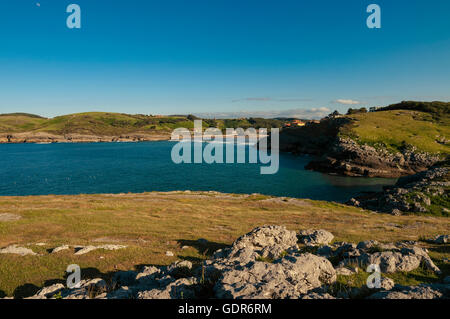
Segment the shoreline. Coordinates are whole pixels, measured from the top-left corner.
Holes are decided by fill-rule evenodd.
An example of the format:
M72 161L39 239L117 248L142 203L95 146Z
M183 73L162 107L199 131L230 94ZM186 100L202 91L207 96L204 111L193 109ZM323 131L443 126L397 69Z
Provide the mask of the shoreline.
M133 133L117 135L107 135L103 136L76 134L58 135L42 132L32 133L26 132L24 133L0 133L0 144L44 144L67 143L96 143L101 142L105 143L120 142L137 142L160 141L170 141L179 142L176 140L172 140L171 134L167 133L155 134ZM205 142L211 140L211 135L201 135L205 138L209 138L209 140L202 140ZM267 135L263 135L255 138L259 139L267 137ZM223 138L227 139L230 135L223 134ZM245 136L247 138L255 136Z
M26 132L24 133L4 133L0 134L0 144L42 144L65 143L85 143L108 142L132 142L155 141L171 140L171 136L168 134L152 134L134 133L108 136L108 135L103 136L76 134L58 135L42 132L32 133Z

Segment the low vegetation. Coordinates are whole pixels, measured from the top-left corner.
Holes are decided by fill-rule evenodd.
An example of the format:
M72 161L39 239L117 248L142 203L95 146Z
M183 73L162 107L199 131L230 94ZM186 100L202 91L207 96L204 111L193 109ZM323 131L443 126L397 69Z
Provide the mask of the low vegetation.
M450 135L450 116L441 116L438 121L434 118L433 114L414 110L386 110L382 111L363 113L358 113L346 116L352 120L339 129L341 137L349 137L355 140L361 144L365 144L379 148L384 148L392 152L399 152L406 148L415 148L419 151L445 155L450 154L450 147L449 143Z
M197 117L190 115L156 116L139 114L135 115L116 113L93 112L66 115L48 119L41 117L37 115L22 113L0 114L0 133L44 132L58 135L73 134L81 134L105 136L132 133L170 132L176 128L182 127L190 129L194 128L194 121ZM251 118L247 119L203 119L203 128L212 127L217 127L220 129L241 127L245 129L249 127L260 128L282 127L285 121L281 120L256 118Z
M211 193L174 192L170 193L156 193L104 195L0 197L0 212L22 217L0 221L0 248L14 244L32 249L38 256L0 255L0 295L17 296L31 295L44 285L63 281L68 264L79 264L84 278L108 277L112 272L139 268L145 265L165 265L182 258L198 264L216 250L230 244L239 237L257 226L273 224L283 225L292 230L320 228L334 232L336 241L356 242L369 239L387 242L402 240L417 240L448 232L450 222L449 218L429 216L396 216L375 213L340 204L319 201L287 199L258 195L242 195ZM50 254L51 249L63 245L99 245L103 244L124 245L128 248L113 251L98 249L83 255L74 255L73 248ZM450 258L450 251L441 249L430 253L431 258ZM174 256L166 256L167 251L173 252Z

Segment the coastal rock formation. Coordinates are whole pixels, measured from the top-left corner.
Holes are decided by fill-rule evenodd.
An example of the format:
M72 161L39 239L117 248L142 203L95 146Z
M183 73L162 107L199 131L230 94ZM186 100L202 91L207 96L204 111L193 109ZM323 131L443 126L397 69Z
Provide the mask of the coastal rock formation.
M339 276L353 276L360 271L354 264L359 264L364 272L365 266L371 263L379 264L382 272L387 273L411 271L423 264L428 268L438 273L440 272L428 255L426 250L418 246L416 242L381 243L372 240L355 243L338 242L320 247L297 243L296 233L281 226L263 226L255 229L239 238L228 248L219 250L201 265L194 266L190 261L179 261L163 267L148 266L138 271L121 271L116 273L109 279L98 278L90 280L82 280L75 289L67 289L60 283L42 289L30 298L39 299L50 298L83 299L92 298L113 299L136 298L141 299L240 298L246 299L273 298L318 299L351 298L367 297L373 299L405 299L450 298L450 285L447 278L442 282L408 287L395 284L393 280L383 276L380 288L371 290L367 287L348 287L338 289L342 284L334 284ZM310 230L306 236L313 234L323 234L321 230ZM327 243L334 235L327 234Z
M439 105L435 102L418 104L414 102L403 102L398 104L368 113L342 115L338 114L331 114L317 122L308 122L305 126L284 128L280 133L279 138L280 151L301 154L313 155L306 168L326 173L350 176L382 177L393 178L413 174L427 169L436 163L444 159L450 153L442 145L448 145L448 136L443 135L448 118L450 104L446 103ZM425 132L423 136L418 143L412 136L418 135L417 128L427 129L431 126L436 135L432 137L429 131ZM403 124L391 128L392 121ZM427 143L426 148L422 143Z
M401 177L393 187L385 187L383 192L368 194L350 200L347 204L361 207L366 209L398 215L407 212L419 213L430 212L447 216L450 214L449 208L444 207L445 203L449 203L450 181L450 167L433 167L425 171L409 176ZM442 211L435 211L439 209Z
M417 151L416 147L405 147L399 152L393 154L382 148L376 148L368 145L360 144L351 139L338 137L333 142L331 148L317 160L311 161L305 168L328 173L330 172L348 176L387 177L398 177L413 174L424 170L441 160L439 156Z

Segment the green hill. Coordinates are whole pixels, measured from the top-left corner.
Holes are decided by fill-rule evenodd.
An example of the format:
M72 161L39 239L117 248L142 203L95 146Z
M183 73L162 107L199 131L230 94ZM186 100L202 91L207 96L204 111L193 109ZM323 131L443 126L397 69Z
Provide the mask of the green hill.
M138 114L134 115L118 113L93 112L66 115L48 119L35 115L23 113L0 114L0 133L44 132L59 135L70 134L107 135L115 135L133 133L171 132L175 128L181 127L192 129L194 125L195 116L190 115L156 116ZM236 128L239 127L245 128L252 127L258 128L263 127L282 127L285 121L255 118L248 119L239 119L225 120L203 119L203 127L216 127L223 129L230 127Z
M448 143L450 139L450 118L449 113L434 113L404 109L392 109L388 108L385 110L374 112L353 114L345 116L352 121L342 126L339 131L340 136L345 137L349 137L361 144L365 144L379 148L384 148L395 153L406 147L411 146L415 147L417 150L437 154L450 154L450 146Z

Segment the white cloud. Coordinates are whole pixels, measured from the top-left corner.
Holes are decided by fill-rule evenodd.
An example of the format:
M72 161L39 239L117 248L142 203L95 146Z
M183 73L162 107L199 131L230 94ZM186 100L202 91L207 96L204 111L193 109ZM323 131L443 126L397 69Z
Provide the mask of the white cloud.
M361 104L361 102L356 100L348 99L338 99L332 102L335 103L347 105L354 105Z
M318 107L320 108L300 109L277 110L257 111L247 111L225 112L198 113L194 113L194 115L204 118L247 118L251 117L270 118L277 118L281 117L288 118L316 119L319 119L329 114L332 111L326 107Z

